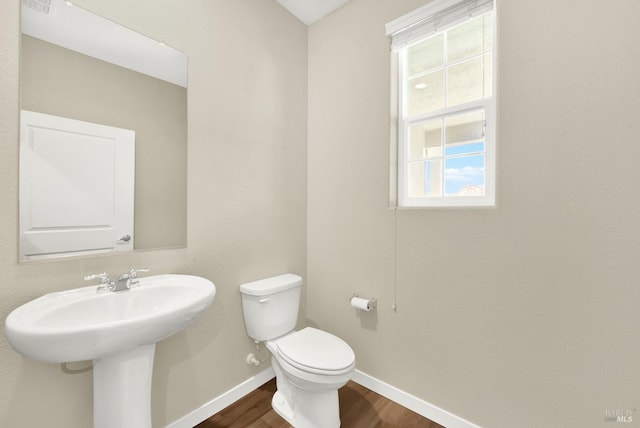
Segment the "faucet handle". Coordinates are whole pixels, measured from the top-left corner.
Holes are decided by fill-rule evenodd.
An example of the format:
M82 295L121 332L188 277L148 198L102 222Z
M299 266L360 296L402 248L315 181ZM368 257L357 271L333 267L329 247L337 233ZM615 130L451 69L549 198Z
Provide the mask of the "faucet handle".
M137 286L139 285L139 281L137 278L137 273L142 272L149 272L149 268L131 268L128 274L123 275L127 275L130 281L130 287L133 286Z
M137 278L137 273L142 272L148 272L151 270L147 268L131 268L129 272L129 277L133 279Z
M100 279L100 284L97 289L98 290L107 289L111 289L112 285L109 275L105 272L101 273L84 276L84 280L87 281L95 279Z
M108 274L105 272L101 273L84 276L84 280L87 281L95 279L100 279L100 284L105 284L110 283L110 279Z

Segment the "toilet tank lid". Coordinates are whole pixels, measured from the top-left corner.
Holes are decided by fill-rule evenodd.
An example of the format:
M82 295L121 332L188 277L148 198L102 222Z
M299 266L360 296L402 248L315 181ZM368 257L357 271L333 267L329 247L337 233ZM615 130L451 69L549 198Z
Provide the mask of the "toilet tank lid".
M281 275L259 280L240 285L240 289L241 293L254 296L263 296L285 291L289 289L297 287L302 284L302 277L291 273Z

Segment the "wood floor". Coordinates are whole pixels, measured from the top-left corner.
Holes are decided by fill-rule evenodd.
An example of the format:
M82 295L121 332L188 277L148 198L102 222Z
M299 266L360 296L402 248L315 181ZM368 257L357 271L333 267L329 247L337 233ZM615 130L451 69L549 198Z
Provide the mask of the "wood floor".
M442 426L423 417L405 408L354 382L350 382L339 390L341 428L388 428L392 427L411 428L443 428ZM271 407L271 399L276 389L275 380L271 380L246 396L200 424L196 428L291 428Z

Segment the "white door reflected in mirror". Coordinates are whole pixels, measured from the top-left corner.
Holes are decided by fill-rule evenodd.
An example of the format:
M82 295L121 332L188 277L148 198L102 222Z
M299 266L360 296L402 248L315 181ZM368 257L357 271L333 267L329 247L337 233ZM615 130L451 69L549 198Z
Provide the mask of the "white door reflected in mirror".
M29 260L99 252L133 250L135 158L135 131L23 110L21 110L20 173L20 260Z

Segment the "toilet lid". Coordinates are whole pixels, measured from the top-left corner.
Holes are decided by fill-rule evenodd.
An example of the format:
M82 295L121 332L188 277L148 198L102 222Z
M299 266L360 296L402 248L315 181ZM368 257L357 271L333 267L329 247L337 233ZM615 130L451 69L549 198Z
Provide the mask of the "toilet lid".
M281 357L294 366L304 370L317 371L342 371L350 367L354 364L355 358L353 351L348 344L341 339L331 334L311 327L307 327L293 334L291 334L279 340L277 344L279 353Z

